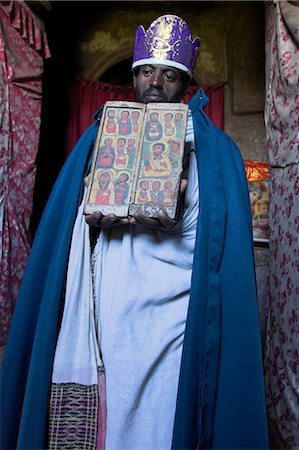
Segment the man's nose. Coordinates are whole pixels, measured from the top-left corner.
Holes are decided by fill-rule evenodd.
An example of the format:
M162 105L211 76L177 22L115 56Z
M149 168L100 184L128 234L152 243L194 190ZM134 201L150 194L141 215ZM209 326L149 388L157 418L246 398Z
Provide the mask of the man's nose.
M151 81L151 85L156 88L162 88L163 86L163 79L161 75L162 74L156 73L155 72L152 76Z

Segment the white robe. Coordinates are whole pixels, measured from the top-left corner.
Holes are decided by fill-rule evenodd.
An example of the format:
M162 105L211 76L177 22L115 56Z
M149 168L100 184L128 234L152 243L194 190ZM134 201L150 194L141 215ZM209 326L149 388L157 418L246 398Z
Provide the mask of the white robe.
M106 450L169 450L171 446L180 364L191 282L191 277L198 211L198 183L195 153L191 151L187 190L185 200L185 210L182 220L170 231L148 229L143 225L115 227L101 232L93 253L94 267L94 280L96 299L96 316L98 340L106 372L107 422ZM188 132L186 141L193 141L193 129L190 116Z

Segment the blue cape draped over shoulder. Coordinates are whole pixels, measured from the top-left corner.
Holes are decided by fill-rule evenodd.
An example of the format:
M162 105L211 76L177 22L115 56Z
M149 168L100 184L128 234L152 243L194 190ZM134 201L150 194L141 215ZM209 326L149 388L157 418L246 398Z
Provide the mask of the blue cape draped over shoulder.
M242 157L231 139L213 125L202 109L208 100L202 89L189 103L193 116L199 179L200 207L195 248L191 291L183 349L172 444L172 449L268 449L267 421L265 405L263 369L255 280L250 207L247 184ZM63 306L63 298L68 257L73 226L83 190L83 180L89 169L90 160L99 124L97 119L80 138L70 155L53 189L35 237L17 302L4 358L1 377L1 449L40 449L47 448L48 414L52 369Z

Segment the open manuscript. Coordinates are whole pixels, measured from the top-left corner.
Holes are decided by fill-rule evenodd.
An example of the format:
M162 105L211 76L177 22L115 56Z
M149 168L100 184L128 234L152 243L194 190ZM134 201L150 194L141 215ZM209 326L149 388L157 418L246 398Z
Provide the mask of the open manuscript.
M91 182L88 189L84 211L87 214L99 211L104 215L112 213L119 217L126 217L141 214L150 217L158 217L158 211L163 209L171 219L176 217L180 180L183 167L184 147L187 124L188 106L180 103L150 103L146 105L138 102L115 102L107 101L104 106L94 151L91 170Z

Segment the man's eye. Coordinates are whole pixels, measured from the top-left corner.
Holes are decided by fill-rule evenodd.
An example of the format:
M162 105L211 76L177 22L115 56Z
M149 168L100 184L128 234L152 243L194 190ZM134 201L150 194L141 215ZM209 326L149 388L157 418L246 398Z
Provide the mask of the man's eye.
M175 81L176 78L174 73L170 72L167 72L165 75L165 76L167 80L168 81L173 82L171 81Z
M149 69L143 69L143 74L144 76L148 76L153 72Z

